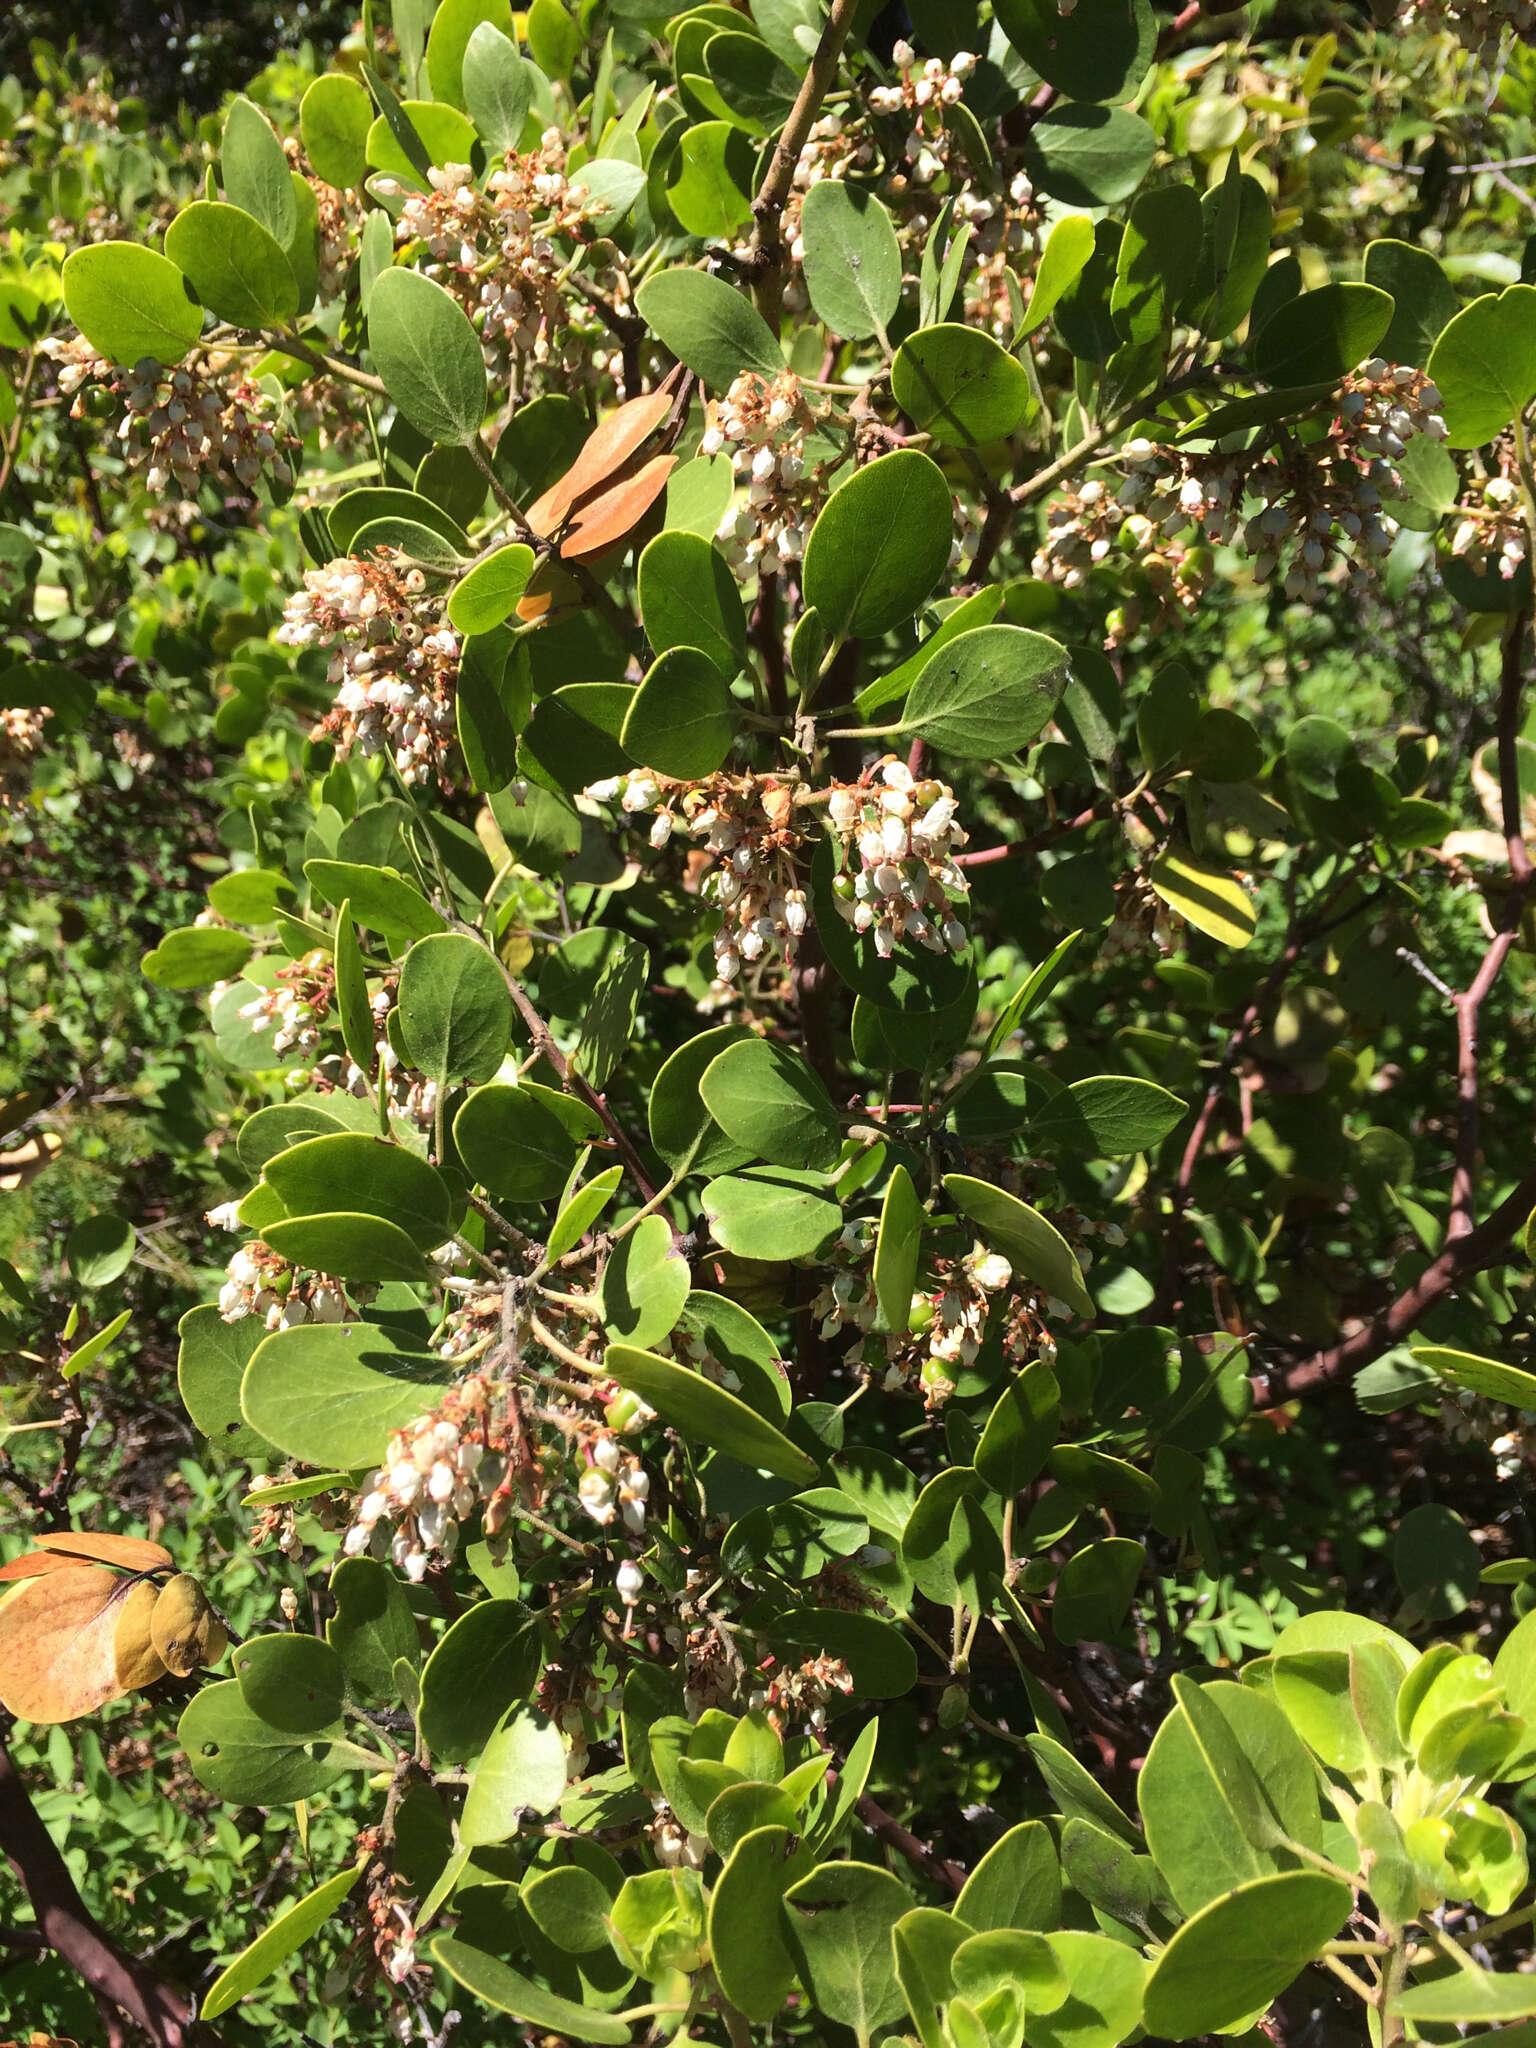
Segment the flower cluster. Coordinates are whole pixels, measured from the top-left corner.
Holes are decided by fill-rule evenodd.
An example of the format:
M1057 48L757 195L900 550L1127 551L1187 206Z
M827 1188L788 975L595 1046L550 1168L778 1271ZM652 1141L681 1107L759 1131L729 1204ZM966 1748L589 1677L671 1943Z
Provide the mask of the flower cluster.
M773 575L802 557L808 532L827 493L825 465L807 465L805 438L816 422L795 375L787 370L771 381L755 372L744 372L735 379L722 399L707 406L707 424L699 446L702 455L729 454L745 499L727 509L714 538L735 569L754 568L762 575Z
M603 1430L584 1443L583 1452L586 1462L576 1488L582 1508L599 1526L608 1527L617 1517L629 1533L639 1535L644 1529L650 1482L645 1468L634 1454L626 1452L616 1436ZM620 1585L621 1597L630 1592L638 1594L638 1582L632 1587Z
M385 1076L386 1105L390 1115L404 1118L422 1130L432 1128L438 1098L438 1084L405 1064L389 1038L388 1019L398 1000L398 975L390 975L370 999L373 1022L376 1067L372 1073L364 1070L346 1054L331 1054L320 1060L306 1080L322 1095L339 1090L359 1099L372 1099L377 1093L376 1073L381 1070Z
M943 122L944 110L962 100L965 82L976 69L977 57L969 51L958 51L947 65L938 58L919 60L911 45L899 39L893 46L892 61L898 76L895 84L871 88L866 99L871 112L880 116L905 115L913 123L905 146L911 183L920 188L930 186L948 168L949 138Z
M1006 347L1012 341L1017 323L1015 288L1027 304L1029 284L1038 267L1044 220L1041 204L1028 177L1020 171L1011 180L1006 197L965 190L955 198L956 220L970 222L976 231L972 246L974 258L965 285L966 323L985 328Z
M229 1260L218 1303L222 1319L232 1323L250 1315L261 1316L269 1330L293 1328L308 1322L335 1323L346 1320L353 1313L339 1282L321 1274L302 1274L259 1239L246 1243ZM356 1299L370 1298L377 1289L353 1287ZM209 1222L228 1221L225 1210L210 1211Z
M248 492L262 482L285 493L294 482L290 458L299 446L298 436L281 420L275 402L230 357L214 353L194 354L169 371L153 358L141 358L129 368L111 365L82 337L45 340L40 347L57 363L60 392L75 395L71 416L82 416L85 385L96 383L122 399L125 409L117 431L126 449L145 461L144 482L150 493L163 494L174 484L184 496L193 497L204 480L220 481Z
M303 588L289 597L275 639L289 646L329 645L332 649L328 679L337 690L334 709L315 727L312 738L333 738L342 759L356 747L366 756L388 751L407 786L435 780L446 789L456 740L455 690L461 645L454 631L438 621L425 599L426 580L420 569L402 567L386 549L377 561L347 556L305 573Z
M449 1560L457 1548L460 1524L476 1509L508 1493L510 1427L504 1386L474 1373L446 1393L440 1406L390 1437L382 1464L370 1477L342 1546L345 1554L387 1556L414 1583L423 1579L434 1552Z
M403 201L395 229L397 244L421 243L429 260L424 269L458 296L479 329L487 367L500 368L517 359L574 373L587 361L589 337L576 331L572 316L582 302L562 285L566 264L559 242L585 238L592 198L567 180L565 139L551 127L533 152L510 152L480 191L470 165L451 163L430 169L430 191L423 193L392 179L376 179L374 188ZM627 289L623 277L607 273L593 284L620 299Z
M876 1232L870 1219L856 1219L845 1226L833 1250L834 1273L810 1304L824 1341L852 1329L865 1336L852 1357L868 1374L877 1374L886 1393L919 1392L929 1410L941 1406L954 1391L958 1370L975 1363L993 1306L991 1296L1012 1288L1012 1269L1007 1259L977 1244L963 1260L936 1260L932 1283L913 1295L908 1327L882 1335L870 1335L879 1312L872 1271Z
M771 777L715 775L697 783L675 782L643 771L590 785L582 794L599 803L617 798L626 814L656 811L648 834L653 849L662 850L679 827L702 844L715 861L700 886L703 894L720 906L725 918L714 939L715 971L720 981L732 982L744 964L753 964L775 951L792 964L809 916L807 898L798 881L795 859L805 836L793 823L795 791Z
M828 797L828 818L840 843L841 865L833 889L840 915L859 932L871 932L877 954L886 959L905 938L936 952L963 951L968 935L954 907L968 895L968 881L951 856L968 838L956 821L957 802L951 788L932 779L918 780L896 756L886 756L853 785L835 785Z
M1452 530L1449 550L1480 574L1494 572L1503 580L1512 580L1526 560L1529 541L1523 513L1512 437L1506 435L1496 442L1487 459L1495 466L1493 474L1469 481L1457 508L1457 522Z
M30 790L32 759L41 748L47 714L42 708L16 706L0 709L0 809L20 805Z
M792 1721L802 1719L812 1731L820 1732L828 1720L827 1708L836 1696L853 1693L853 1676L844 1661L820 1652L794 1666L772 1672L760 1703L774 1725L782 1735Z
M1092 476L1051 503L1046 516L1046 533L1031 562L1034 575L1072 592L1084 586L1092 569L1107 561L1119 547L1130 552L1133 559L1122 580L1118 603L1106 619L1106 638L1117 645L1140 626L1157 633L1195 606L1208 580L1212 557L1206 544L1188 540L1189 520L1180 518L1176 532L1168 533L1141 512L1128 513L1103 480Z
M271 1030L274 1059L292 1052L310 1056L319 1046L322 1026L336 993L333 955L317 947L287 967L278 970L275 987L261 992L241 1006L237 1014L257 1034Z
M1404 489L1396 463L1416 433L1441 442L1446 436L1439 391L1422 371L1374 358L1346 380L1336 415L1320 439L1282 443L1276 451L1188 453L1138 436L1121 451L1126 474L1117 496L1096 478L1050 508L1046 538L1034 559L1035 574L1073 589L1119 546L1164 567L1152 587L1189 605L1197 596L1209 568L1209 544L1237 545L1249 556L1255 581L1266 582L1284 568L1283 589L1291 600L1314 601L1324 577L1340 565L1353 580L1364 576L1367 561L1389 550L1398 528L1383 509L1383 497ZM1192 528L1200 540L1174 561L1169 552Z

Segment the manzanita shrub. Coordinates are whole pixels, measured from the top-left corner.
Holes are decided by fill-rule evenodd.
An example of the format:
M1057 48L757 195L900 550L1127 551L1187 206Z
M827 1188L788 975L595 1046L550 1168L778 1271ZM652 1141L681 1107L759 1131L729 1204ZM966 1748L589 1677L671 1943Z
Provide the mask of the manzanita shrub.
M242 1474L241 1544L279 1555L257 1624L225 1651L219 1567L144 1539L52 1527L2 1569L0 1701L24 1722L65 1722L131 1692L177 1702L184 1760L209 1809L291 1809L312 1871L185 1995L129 1980L128 2010L167 2048L255 2019L306 2040L759 2040L1072 2048L1283 2027L1346 1992L1378 2044L1536 2017L1521 1787L1536 1771L1536 1622L1518 1529L1469 1532L1428 1490L1396 1523L1390 1627L1280 1558L1223 1555L1232 1461L1291 1404L1346 1383L1379 1429L1495 1442L1489 1485L1523 1467L1532 1097L1496 1021L1532 982L1531 564L1536 301L1523 170L1536 139L1536 32L1525 0L1383 0L1300 38L1278 15L1126 0L857 0L539 1L365 0L359 29L320 76L277 70L197 137L126 143L82 100L54 186L33 162L0 278L11 357L1 489L47 460L86 493L75 525L33 495L1 537L13 664L1 678L11 815L61 801L58 759L101 700L93 649L152 654L126 567L187 571L228 763L206 911L143 958L160 990L201 992L226 1270L180 1324L180 1395L212 1461ZM124 1319L83 1338L75 1306L35 1337L44 1392L78 1404ZM1203 1591L1242 1571L1270 1594L1265 1629L1197 1639ZM918 1757L897 1817L879 1775L889 1729ZM57 113L15 104L12 161Z

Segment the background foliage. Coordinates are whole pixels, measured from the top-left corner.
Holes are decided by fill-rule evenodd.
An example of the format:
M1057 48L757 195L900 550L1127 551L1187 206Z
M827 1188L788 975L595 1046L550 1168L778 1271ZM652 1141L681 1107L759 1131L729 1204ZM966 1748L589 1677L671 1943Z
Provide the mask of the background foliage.
M0 1934L0 2014L66 2039L251 2042L748 2039L1094 2048L1243 2031L1429 2039L1528 2022L1531 1639L1530 1009L1532 204L1536 50L1524 0L1226 10L1113 0L823 6L397 0L393 8L102 13L12 9L0 34L0 563L4 944L0 948L0 1480L7 1502L0 1842L16 1869Z

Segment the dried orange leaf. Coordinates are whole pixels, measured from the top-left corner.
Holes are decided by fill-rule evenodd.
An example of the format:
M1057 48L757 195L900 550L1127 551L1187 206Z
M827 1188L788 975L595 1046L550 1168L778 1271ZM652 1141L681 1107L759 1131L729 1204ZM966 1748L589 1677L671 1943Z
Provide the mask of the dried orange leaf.
M171 1566L173 1561L170 1553L158 1544L145 1539L102 1532L64 1531L36 1535L33 1540L41 1548L134 1572L159 1571Z
M113 1638L115 1671L119 1689L125 1692L143 1687L164 1676L167 1668L152 1638L152 1616L161 1597L159 1589L148 1580L141 1580L133 1585L120 1605Z
M575 505L611 479L630 459L668 415L673 400L665 393L654 393L628 402L602 422L587 441L570 469L526 513L527 524L538 534L550 534L560 526Z
M76 1561L67 1556L45 1551L34 1551L25 1554L0 1567L0 1583L27 1579L78 1568Z
M0 1704L19 1717L41 1723L63 1722L87 1714L120 1695L114 1643L116 1624L133 1582L97 1565L79 1565L70 1570L20 1584L0 1604Z
M615 483L583 505L559 547L563 559L588 560L626 537L638 524L661 493L678 458L673 454L654 456L637 471Z

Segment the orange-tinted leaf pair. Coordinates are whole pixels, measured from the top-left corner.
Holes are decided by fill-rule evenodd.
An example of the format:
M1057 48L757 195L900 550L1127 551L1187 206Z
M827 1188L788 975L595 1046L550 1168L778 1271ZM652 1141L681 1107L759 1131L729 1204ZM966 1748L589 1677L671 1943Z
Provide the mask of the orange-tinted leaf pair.
M637 452L670 411L671 401L664 392L640 397L621 406L594 430L569 470L527 511L528 524L539 534L548 534L556 529L579 502L609 483Z
M527 524L542 537L568 526L558 546L564 560L587 561L623 539L639 522L660 495L677 457L660 454L635 465L641 447L671 411L671 399L663 392L629 401L606 419L589 438L572 467L527 511Z
M164 1547L140 1538L68 1530L38 1536L36 1550L0 1568L0 1580L15 1584L0 1604L0 1704L19 1717L44 1724L74 1719L165 1675L169 1667L185 1673L223 1653L223 1632L195 1581L182 1574L169 1581L180 1593L162 1615L163 1589L145 1574L165 1572L173 1562Z

